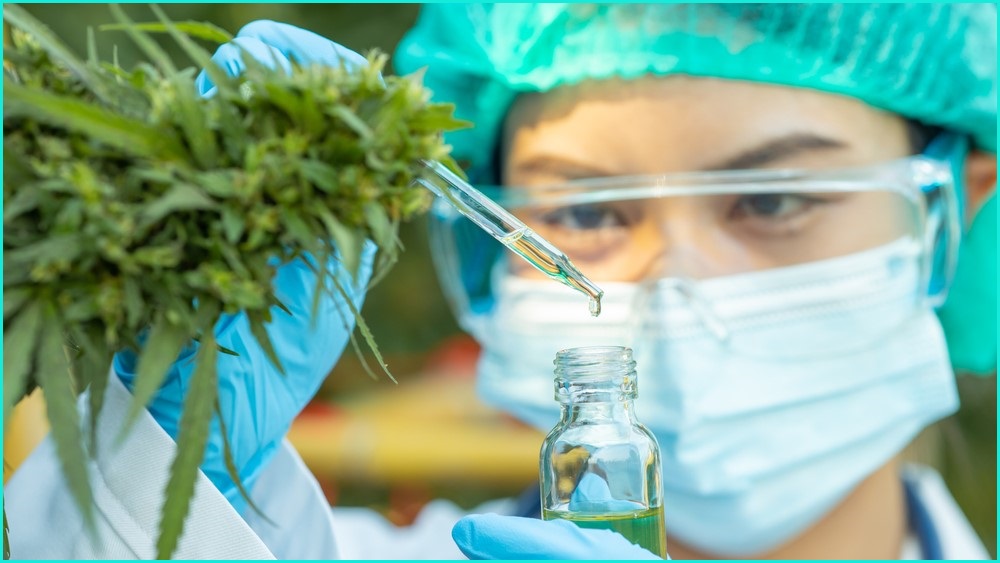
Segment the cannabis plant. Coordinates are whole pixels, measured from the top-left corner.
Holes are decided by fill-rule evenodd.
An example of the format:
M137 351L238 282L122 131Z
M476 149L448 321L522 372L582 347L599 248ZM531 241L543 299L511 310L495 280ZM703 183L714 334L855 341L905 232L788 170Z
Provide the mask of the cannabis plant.
M222 313L246 312L254 336L276 365L280 364L264 329L274 308L283 308L270 286L277 265L308 255L321 265L334 256L346 270L356 274L366 238L380 247L373 279L380 279L400 251L397 225L427 207L429 195L412 186L422 159L443 161L454 169L441 133L462 126L448 105L434 104L416 77L382 77L386 57L373 53L364 69L295 65L290 74L245 57L246 73L234 78L210 62L210 53L195 40L228 41L231 35L209 24L172 23L154 6L158 24L135 24L116 6L111 7L119 29L127 33L149 61L127 69L98 57L93 33L88 34L88 58L80 60L45 27L17 6L4 6L4 18L13 28L12 45L4 51L3 146L4 423L13 406L36 386L43 388L56 451L69 487L88 524L94 524L87 468L114 352L130 347L139 353L129 425L152 398L181 349L194 338L202 343L180 423L177 452L166 491L157 549L159 558L170 557L180 536L216 406L216 357L221 352L211 330ZM167 32L193 61L192 67L179 68L149 36L148 31ZM197 68L204 68L218 89L214 96L202 98L193 87ZM363 320L354 310L358 327L380 364L385 367ZM77 397L86 389L88 420L78 420ZM316 295L337 279L320 270Z

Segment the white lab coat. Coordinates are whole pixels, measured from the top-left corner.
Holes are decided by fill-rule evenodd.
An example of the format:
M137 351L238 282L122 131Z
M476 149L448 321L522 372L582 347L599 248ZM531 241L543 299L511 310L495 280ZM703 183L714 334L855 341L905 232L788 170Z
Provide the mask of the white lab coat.
M127 439L117 449L113 444L132 398L122 384L112 376L98 428L98 454L90 466L98 535L95 541L89 537L59 469L52 442L48 437L27 459L4 487L4 501L9 523L11 554L13 559L148 559L154 557L160 507L176 445L148 413L144 413ZM175 558L202 559L456 559L462 557L450 537L451 526L467 512L446 501L429 503L411 527L397 528L367 508L330 508L317 483L293 448L286 441L258 480L251 494L274 526L250 511L246 519L241 518L205 476L199 473L194 499ZM988 559L988 553L955 503L937 473L927 468L909 467L907 471L940 536L942 551L947 559ZM510 513L516 503L503 499L478 508L474 512ZM905 544L900 558L922 558L918 540L910 535Z

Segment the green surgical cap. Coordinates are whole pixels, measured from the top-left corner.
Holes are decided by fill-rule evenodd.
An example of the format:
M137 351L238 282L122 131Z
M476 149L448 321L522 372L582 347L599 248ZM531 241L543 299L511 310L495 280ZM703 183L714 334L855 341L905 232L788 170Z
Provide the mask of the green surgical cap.
M543 91L588 79L685 74L781 84L843 94L897 114L971 135L979 146L995 153L997 132L997 20L995 4L858 4L496 4L434 4L425 6L414 28L402 39L395 56L396 69L405 74L426 66L425 82L438 100L456 103L456 116L472 121L475 127L449 136L456 158L469 162L472 179L492 181L498 133L507 110L518 93Z
M997 152L997 10L995 4L816 4L496 4L434 4L425 6L414 28L402 40L394 57L397 70L405 74L426 67L425 81L437 101L456 103L456 116L473 121L474 128L451 133L453 156L467 165L470 178L480 182L495 182L497 148L503 119L516 96L523 92L539 92L588 79L683 74L762 82L819 90L854 97L874 106L924 123L969 135L980 149ZM960 271L942 313L956 369L979 371L996 369L996 284L986 296L976 279L996 278L996 240L969 233L978 249L963 245ZM962 297L966 289L990 300L977 303ZM977 319L963 331L950 330L964 319ZM969 333L994 336L987 347L986 338L964 340ZM968 306L991 314L970 316Z

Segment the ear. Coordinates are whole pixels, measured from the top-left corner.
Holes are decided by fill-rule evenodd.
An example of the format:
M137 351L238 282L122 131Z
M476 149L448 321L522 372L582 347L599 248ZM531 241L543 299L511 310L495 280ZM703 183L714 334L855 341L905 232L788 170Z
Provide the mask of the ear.
M996 155L973 149L966 158L965 167L966 212L965 223L969 224L989 197L995 192L997 181L997 159Z

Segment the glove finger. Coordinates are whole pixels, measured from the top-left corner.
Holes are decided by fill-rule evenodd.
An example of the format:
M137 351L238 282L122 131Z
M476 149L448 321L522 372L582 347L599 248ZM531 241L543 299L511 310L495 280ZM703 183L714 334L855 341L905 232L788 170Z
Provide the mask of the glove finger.
M366 58L343 46L312 32L287 24L266 20L258 20L245 25L237 34L237 38L253 38L277 49L286 57L302 64L315 63L333 66L343 64L349 69L356 69L367 64Z
M212 63L223 69L229 76L239 76L245 69L244 56L251 56L256 60L271 68L281 67L284 71L290 73L292 69L292 65L286 56L278 49L268 45L254 37L237 37L231 42L220 46L211 58ZM216 86L203 68L196 78L195 83L198 93L203 96L211 96Z
M631 543L622 536L609 530L583 529L566 520L545 521L528 518L484 514L467 516L458 521L452 531L453 538L460 550L470 559L483 560L510 559L514 560L607 559L658 559L654 554Z

